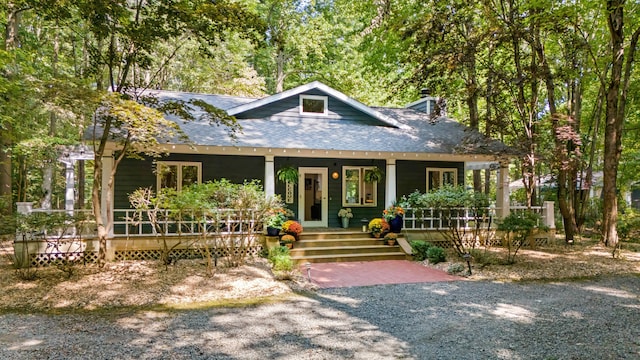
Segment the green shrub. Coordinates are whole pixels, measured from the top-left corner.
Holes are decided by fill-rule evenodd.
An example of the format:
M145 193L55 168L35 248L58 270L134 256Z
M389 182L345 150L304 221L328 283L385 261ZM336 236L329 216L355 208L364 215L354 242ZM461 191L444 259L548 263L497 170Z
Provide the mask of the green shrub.
M430 263L435 264L446 261L446 255L444 249L439 247L433 246L431 246L427 251L427 257Z
M418 261L422 261L426 259L427 259L427 253L428 249L432 246L431 244L424 241L418 240L414 240L410 242L410 243L414 260Z
M458 263L455 263L448 266L447 271L448 274L457 274L462 272L465 270L465 266L462 264Z
M273 265L273 271L280 272L288 272L293 270L293 262L291 258L289 248L283 246L273 248L269 253L268 261Z
M494 265L502 263L494 254L485 250L475 249L471 249L470 253L474 262L480 266L481 268L485 267L489 265Z
M631 242L640 242L640 213L632 208L626 208L625 211L619 214L617 226L619 237L620 235L621 240Z

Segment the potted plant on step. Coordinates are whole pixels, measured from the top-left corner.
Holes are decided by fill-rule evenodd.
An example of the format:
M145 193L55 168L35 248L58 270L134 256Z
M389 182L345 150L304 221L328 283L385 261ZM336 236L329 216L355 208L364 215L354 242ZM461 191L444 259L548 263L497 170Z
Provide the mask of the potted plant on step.
M387 243L389 246L393 246L396 244L398 235L396 233L390 232L385 235L384 239Z
M292 220L288 220L283 223L282 227L282 231L286 234L291 235L297 240L298 240L300 234L303 230L303 228L299 222Z
M380 218L374 218L369 222L368 227L369 231L372 235L372 236L376 238L380 238L382 234L387 232L389 230L389 226L388 224L384 219Z
M270 212L266 219L265 225L267 230L267 236L278 236L283 225L287 218L288 211L283 208L275 208L270 210Z
M400 233L403 226L403 222L404 210L400 205L393 204L383 211L383 216L389 225L391 232L396 233Z
M296 240L296 238L292 235L287 234L282 236L281 241L282 245L287 247L287 248L291 249L293 248L293 244Z
M343 229L344 228L348 228L349 226L349 219L353 218L353 214L351 210L351 208L343 208L339 210L338 215L341 219Z

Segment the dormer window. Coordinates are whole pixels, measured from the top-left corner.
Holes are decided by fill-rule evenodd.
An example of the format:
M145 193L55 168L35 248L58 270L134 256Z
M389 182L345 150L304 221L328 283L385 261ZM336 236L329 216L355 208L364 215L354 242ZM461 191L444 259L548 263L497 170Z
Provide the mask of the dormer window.
M309 115L327 115L328 111L328 96L304 95L300 95L300 114Z

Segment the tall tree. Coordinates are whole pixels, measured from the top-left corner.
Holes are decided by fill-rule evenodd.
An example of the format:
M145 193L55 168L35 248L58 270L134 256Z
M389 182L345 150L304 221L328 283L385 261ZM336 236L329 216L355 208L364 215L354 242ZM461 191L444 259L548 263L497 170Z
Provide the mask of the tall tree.
M606 5L607 24L610 36L610 52L611 56L610 73L607 83L606 100L604 152L604 166L603 175L604 179L603 194L603 241L605 245L613 247L618 246L617 220L618 214L617 182L618 170L622 148L622 139L626 105L635 53L640 35L640 24L634 29L629 37L625 32L625 9L632 8L632 4L627 4L625 0L607 0Z

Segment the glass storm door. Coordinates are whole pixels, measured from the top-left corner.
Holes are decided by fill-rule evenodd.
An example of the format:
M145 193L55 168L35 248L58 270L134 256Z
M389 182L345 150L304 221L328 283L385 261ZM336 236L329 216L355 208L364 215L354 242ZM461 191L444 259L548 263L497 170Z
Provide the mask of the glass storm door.
M299 186L298 213L302 225L309 227L328 227L328 168L322 168L300 167L299 170L300 175Z

